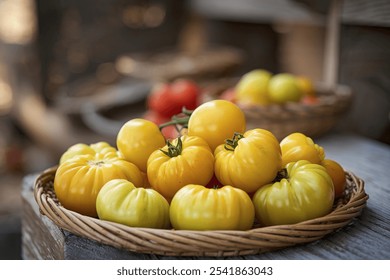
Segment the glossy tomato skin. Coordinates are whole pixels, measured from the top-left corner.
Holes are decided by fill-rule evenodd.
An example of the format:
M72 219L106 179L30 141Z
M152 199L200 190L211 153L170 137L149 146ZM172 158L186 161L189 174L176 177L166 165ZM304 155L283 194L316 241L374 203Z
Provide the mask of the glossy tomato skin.
M155 86L148 97L148 108L164 117L170 117L181 112L183 107L189 110L192 110L196 108L198 104L198 98L200 93L200 89L196 83L188 79L178 79L170 83L162 83Z
M268 184L258 189L252 198L256 211L256 216L261 225L267 226L298 223L303 221L320 217L326 215L331 211L334 200L334 189L332 180L324 167L318 164L313 164L305 160L301 160L287 164L286 169L287 177L273 183Z
M224 143L225 139L230 138L235 132L244 133L246 128L246 121L244 113L238 106L231 102L226 100L213 100L204 103L196 108L193 112L188 123L188 135L202 137L208 144L213 152L217 146Z
M225 185L230 185L243 190L249 193L254 192L260 187L270 182L276 177L277 173L281 168L281 152L278 140L270 131L262 129L252 129L244 133L242 138L237 142L237 146L233 149L223 145L218 146L214 153L215 157L215 175L220 182Z
M175 229L184 230L248 230L253 226L254 220L254 206L248 194L241 190L230 186L224 186L220 188L209 188L199 185L190 184L185 186L176 193L172 200L170 208L170 217L172 225Z
M148 180L153 189L157 190L160 193L169 201L179 189L188 184L199 184L204 185L209 182L213 175L214 157L207 143L200 137L184 135L171 141L173 146L178 146L178 139L180 139L182 143L182 149L180 154L171 157L165 154L163 151L167 152L168 148L167 145L161 149L157 150L150 155L147 166L147 174Z
M125 179L115 179L106 183L101 189L98 194L96 202L96 206L98 217L102 220L110 221L134 227L140 227L166 229L170 227L169 214L169 204L165 198L153 189L137 188L132 183Z
M126 160L136 165L142 172L146 172L147 161L150 154L157 149L162 148L165 144L165 139L158 126L151 121L140 118L136 118L130 120L123 125L117 135L116 143L119 151Z
M137 186L142 186L144 183L142 175L137 166L123 159L116 157L108 158L99 153L95 155L86 155L74 157L60 164L56 172L54 180L54 189L59 202L66 208L77 212L84 215L95 217L97 216L96 207L96 198L100 190L104 184L113 179L120 178L127 179Z
M343 196L346 185L346 174L344 168L337 162L331 159L324 159L321 163L321 165L325 167L333 182L335 191L335 198L338 198Z
M281 140L280 145L282 153L282 165L285 166L291 162L295 162L299 160L307 160L313 163L319 164L325 157L325 152L323 148L317 144L309 137L308 137L302 133L292 133Z
M76 156L89 154L90 155L94 155L98 153L103 154L106 158L112 157L116 157L120 156L116 148L112 147L109 143L102 141L90 145L82 143L75 144L68 148L63 154L60 159L59 164L63 163L63 162Z

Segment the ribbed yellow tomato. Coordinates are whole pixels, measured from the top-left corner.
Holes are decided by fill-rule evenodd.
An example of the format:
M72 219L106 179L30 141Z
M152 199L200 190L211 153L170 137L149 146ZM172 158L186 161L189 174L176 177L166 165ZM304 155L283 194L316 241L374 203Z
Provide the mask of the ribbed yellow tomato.
M299 160L307 160L313 163L319 164L325 157L325 152L323 148L317 144L309 137L308 137L302 133L292 133L284 138L280 143L282 154L282 164L284 168L287 164L291 162L295 162Z
M169 205L167 201L163 196L153 189L137 188L132 183L125 179L115 179L106 183L101 189L98 194L96 202L96 207L98 216L100 219L119 223L134 227L159 228L166 229L170 227L169 215Z
M252 198L256 211L256 216L260 224L264 226L298 223L310 219L318 218L327 214L331 211L334 200L334 188L332 180L324 167L318 164L314 164L304 160L287 164L286 168L279 178L273 183L268 184L258 189Z
M248 194L242 190L228 186L224 186L220 188L207 188L203 186L190 184L180 189L173 198L170 207L170 217L172 225L175 229L182 230L248 230L253 226L255 213L253 204Z
M98 153L94 155L89 154L81 156L77 156L63 162L57 169L54 180L54 189L59 202L66 208L82 214L95 217L97 216L96 207L96 198L100 190L104 184L113 179L121 178L131 181L135 186L143 186L143 178L139 169L133 164L127 161L117 157L106 157L102 154Z
M170 143L169 141L166 146L159 150L157 150L150 155L147 166L147 175L150 185L161 194L169 201L179 189L188 184L198 184L205 185L209 182L213 175L214 157L206 141L199 137L185 135L175 139Z
M100 153L104 155L106 157L118 157L119 155L118 151L116 149L106 142L101 141L90 145L82 143L80 143L73 145L67 149L61 157L59 162L60 164L69 159L73 158L74 156L90 154L88 155L95 155L96 153Z
M214 153L215 157L215 175L220 182L225 185L230 185L243 190L249 193L255 192L260 187L270 182L274 179L281 167L281 153L279 143L275 136L269 130L259 129L254 129L248 131L243 134L237 134L224 145L218 146Z

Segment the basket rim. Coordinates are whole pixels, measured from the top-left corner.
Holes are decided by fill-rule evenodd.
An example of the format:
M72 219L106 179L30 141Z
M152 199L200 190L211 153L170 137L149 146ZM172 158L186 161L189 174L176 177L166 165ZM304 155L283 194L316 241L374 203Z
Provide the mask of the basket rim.
M346 171L347 181L347 186L345 195L335 203L334 208L330 213L324 216L294 224L258 227L243 231L235 230L210 230L206 231L186 230L160 229L132 227L83 215L65 208L55 200L55 195L52 185L57 166L53 166L43 171L35 180L33 192L41 214L47 217L59 227L79 236L88 238L101 243L136 253L143 253L168 256L195 256L212 257L252 255L281 249L318 240L329 234L337 231L349 224L360 215L369 197L364 188L364 181L351 172Z

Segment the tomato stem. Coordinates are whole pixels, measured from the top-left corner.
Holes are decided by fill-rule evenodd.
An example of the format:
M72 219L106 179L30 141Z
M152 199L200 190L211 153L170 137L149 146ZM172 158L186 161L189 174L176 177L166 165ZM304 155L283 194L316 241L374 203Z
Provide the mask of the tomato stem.
M288 173L286 168L284 168L279 171L278 172L275 178L272 182L275 183L275 182L279 182L283 179L288 179Z
M175 117L176 115L172 117L171 121L164 123L159 125L159 129L161 130L166 127L173 125L175 125L177 127L179 125L181 125L187 128L189 119L188 115L187 117L178 118L180 117Z
M172 144L169 140L166 141L167 149L168 147L167 151L160 149L160 151L164 153L166 155L172 158L180 155L182 151L182 142L181 137L178 137L176 146Z
M189 110L184 107L183 106L182 111L180 114L174 115L172 116L170 121L163 123L159 125L159 129L161 130L166 127L173 125L174 125L177 131L180 132L182 128L188 128L188 124L190 117L193 112L193 110Z
M233 138L229 139L231 138L226 139L225 142L224 148L227 150L234 151L238 144L238 141L243 138L244 138L243 134L236 132L235 132L233 136Z

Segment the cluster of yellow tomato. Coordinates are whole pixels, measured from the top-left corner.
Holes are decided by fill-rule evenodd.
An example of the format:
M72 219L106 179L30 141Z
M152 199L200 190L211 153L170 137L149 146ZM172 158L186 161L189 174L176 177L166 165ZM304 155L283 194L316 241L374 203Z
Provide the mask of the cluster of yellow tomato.
M337 162L325 158L325 151L302 133L294 133L279 142L271 132L260 128L246 130L245 116L238 106L226 100L214 100L202 104L193 111L188 120L188 127L184 135L170 140L165 139L157 125L145 119L133 119L124 124L117 135L116 148L104 142L92 144L77 144L71 147L62 155L54 180L54 189L59 201L65 208L90 216L131 226L185 230L248 230L256 223L263 226L295 223L325 215L331 211L335 198L342 195L346 181L345 172Z

